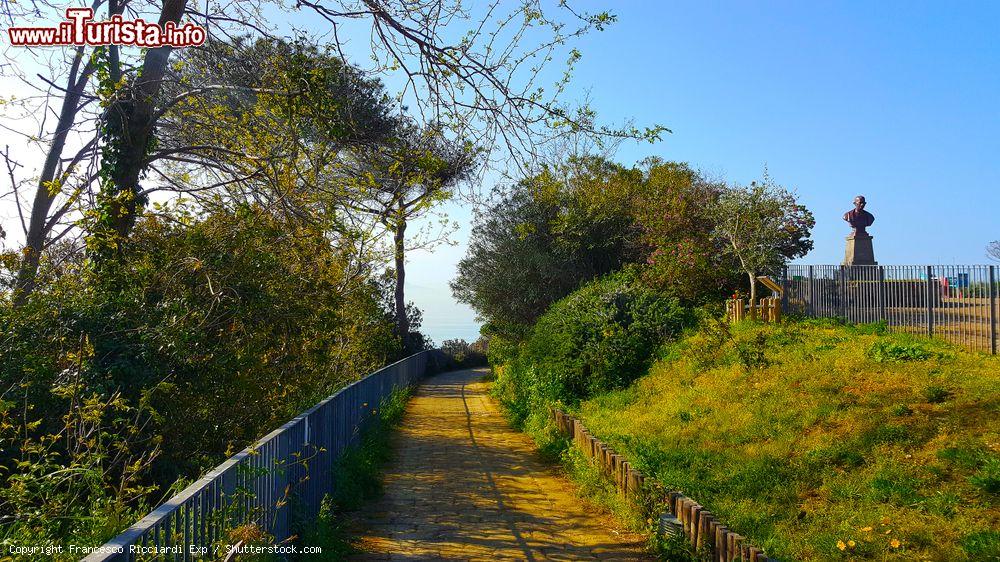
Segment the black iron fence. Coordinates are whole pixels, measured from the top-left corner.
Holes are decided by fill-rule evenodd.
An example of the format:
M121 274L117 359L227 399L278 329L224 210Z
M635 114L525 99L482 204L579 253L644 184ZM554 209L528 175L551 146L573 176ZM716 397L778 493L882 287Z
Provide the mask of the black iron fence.
M87 562L105 561L227 559L227 547L238 544L232 531L242 529L247 535L258 531L272 536L277 546L289 537L291 506L305 519L317 515L322 498L334 487L332 464L347 448L357 443L367 424L373 422L378 405L395 390L414 384L427 373L429 367L441 362L441 353L437 350L420 352L373 373L347 386L232 457L164 503L121 534L86 557Z
M894 330L922 334L947 340L972 350L998 354L998 296L1000 289L996 266L980 265L874 266L791 265L786 267L782 275L783 293L783 307L786 311L817 317L840 317L856 323L884 322Z

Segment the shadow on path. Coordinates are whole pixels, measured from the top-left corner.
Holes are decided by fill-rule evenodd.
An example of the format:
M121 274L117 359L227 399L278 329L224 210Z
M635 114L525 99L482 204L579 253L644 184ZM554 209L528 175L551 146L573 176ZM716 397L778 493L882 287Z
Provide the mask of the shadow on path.
M386 469L383 498L361 509L356 520L359 554L351 560L528 560L653 560L645 551L642 536L615 531L608 517L577 497L572 485L538 457L530 438L511 429L485 393L484 370L465 370L438 375L425 381L410 402L401 427L393 437L394 459Z

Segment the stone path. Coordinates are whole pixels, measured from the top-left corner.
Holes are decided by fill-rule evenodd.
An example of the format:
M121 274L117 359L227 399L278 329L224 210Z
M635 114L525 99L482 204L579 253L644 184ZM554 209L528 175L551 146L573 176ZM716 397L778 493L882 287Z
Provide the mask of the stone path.
M645 551L642 536L616 530L608 515L576 496L573 485L538 457L530 438L511 429L486 394L486 384L480 381L486 370L467 370L436 375L421 386L409 404L402 425L393 438L394 458L386 472L384 496L361 510L355 523L360 553L351 560L574 560L653 560Z

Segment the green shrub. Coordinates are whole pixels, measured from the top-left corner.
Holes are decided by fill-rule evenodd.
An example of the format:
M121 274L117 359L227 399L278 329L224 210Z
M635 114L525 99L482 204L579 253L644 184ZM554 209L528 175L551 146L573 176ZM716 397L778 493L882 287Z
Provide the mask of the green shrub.
M23 522L39 543L49 536L83 545L95 545L131 524L146 505L157 502L177 478L192 478L347 383L399 356L400 347L376 280L352 273L349 254L316 226L279 217L258 208L247 207L195 217L181 213L141 219L119 255L96 266L78 254L68 254L56 273L51 264L43 268L42 284L21 307L14 307L0 289L0 403L8 424L0 427L0 536L17 536ZM104 404L101 431L90 418L67 431L67 412L80 412L83 399ZM41 487L61 480L62 475L72 475L58 491L65 501ZM90 436L75 449L65 434Z
M653 356L662 343L677 335L695 320L691 311L680 306L676 299L666 297L640 285L632 272L620 272L590 283L552 306L539 320L514 360L500 371L496 390L500 398L510 409L516 421L523 422L529 412L546 412L548 404L556 402L572 404L599 393L624 387L646 372Z
M913 414L913 410L909 406L905 404L899 404L894 406L892 410L893 415L901 417L909 416Z
M471 344L462 339L456 339L446 340L441 344L440 348L445 354L447 358L447 368L452 369L466 369L485 366L487 365L488 341L482 338Z
M889 362L922 361L931 359L940 356L940 354L930 350L921 342L916 342L902 343L890 340L879 340L871 345L867 352L868 357L874 361L880 363Z
M951 394L947 389L939 385L930 385L924 390L924 395L928 403L936 404L944 402Z

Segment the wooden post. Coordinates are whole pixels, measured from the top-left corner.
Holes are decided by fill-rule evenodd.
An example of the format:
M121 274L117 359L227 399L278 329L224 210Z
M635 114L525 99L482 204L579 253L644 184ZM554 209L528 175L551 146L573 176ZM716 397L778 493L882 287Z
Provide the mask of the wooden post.
M998 292L996 282L996 276L995 272L996 266L990 265L988 277L989 281L989 311L990 333L990 346L991 354L997 355L998 351L998 329L997 308Z
M933 337L934 333L933 302L933 294L934 290L932 278L932 266L926 266L926 315L927 337Z
M633 469L630 467L627 474L627 490L626 495L630 497L634 496L638 492L639 488L639 475L638 471Z
M743 537L736 533L730 533L729 538L729 543L728 552L731 561L738 561L742 559Z
M702 549L707 543L706 537L715 535L709 535L711 524L712 515L710 511L703 509L699 512L698 527L698 542L695 546L696 550Z
M700 515L702 507L696 503L692 502L690 509L690 522L689 527L690 543L692 547L697 548L699 539L700 523Z
M716 562L728 562L727 549L728 530L724 525L720 525L716 528L715 541L715 554L714 558Z
M689 536L689 521L688 498L679 495L675 500L675 505L674 512L680 523L682 528L682 531L685 536Z

